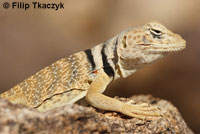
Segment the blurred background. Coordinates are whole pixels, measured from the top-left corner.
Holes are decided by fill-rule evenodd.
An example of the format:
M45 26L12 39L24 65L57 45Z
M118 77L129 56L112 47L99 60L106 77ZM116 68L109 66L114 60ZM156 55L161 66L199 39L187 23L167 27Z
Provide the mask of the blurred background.
M155 97L157 97L171 101L179 110L190 128L196 133L200 133L200 43L200 7L200 1L194 0L169 0L165 1L157 0L152 1L142 0L84 0L61 0L57 2L63 2L65 8L57 11L53 10L35 10L32 8L26 11L22 9L5 9L1 6L5 0L0 2L0 93L12 87L26 78L55 61L63 57L71 54L94 46L112 37L126 28L137 25L141 25L153 20L159 21L165 25L174 32L180 34L187 42L187 49L163 59L156 63L139 71L133 75L125 79L121 79L116 81L111 84L105 94L112 96L129 97L138 94L151 94ZM41 0L39 1L47 3L56 1L48 0ZM29 2L31 1L25 0L22 2ZM12 0L6 1L11 2Z

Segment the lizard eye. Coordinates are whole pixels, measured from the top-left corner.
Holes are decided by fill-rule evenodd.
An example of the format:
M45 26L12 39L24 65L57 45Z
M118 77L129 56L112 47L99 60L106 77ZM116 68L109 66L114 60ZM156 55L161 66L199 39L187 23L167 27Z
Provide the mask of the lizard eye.
M163 33L159 30L154 29L150 29L150 33L154 36L161 36Z

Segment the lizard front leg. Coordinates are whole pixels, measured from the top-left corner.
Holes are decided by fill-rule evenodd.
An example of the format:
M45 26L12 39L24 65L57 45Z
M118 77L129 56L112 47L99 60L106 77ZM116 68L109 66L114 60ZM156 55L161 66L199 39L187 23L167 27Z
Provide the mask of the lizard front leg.
M143 103L145 104L137 105L133 105L128 103L124 103L114 98L109 97L102 94L106 88L107 86L111 81L111 79L106 74L103 70L99 70L101 71L98 71L97 77L91 84L86 96L86 99L89 104L97 108L105 110L112 111L120 112L128 116L134 117L136 118L152 120L155 119L161 115L158 108L150 106L150 105Z

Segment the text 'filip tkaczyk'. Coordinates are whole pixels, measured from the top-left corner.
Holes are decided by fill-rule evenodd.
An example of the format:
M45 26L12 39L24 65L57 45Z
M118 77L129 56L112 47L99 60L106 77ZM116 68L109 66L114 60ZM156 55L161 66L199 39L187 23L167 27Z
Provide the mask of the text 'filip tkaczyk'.
M22 9L27 10L31 8L36 9L53 9L55 10L64 9L64 3L60 2L61 3L46 3L34 2L30 3L20 2L12 2L12 6L11 4L12 9Z

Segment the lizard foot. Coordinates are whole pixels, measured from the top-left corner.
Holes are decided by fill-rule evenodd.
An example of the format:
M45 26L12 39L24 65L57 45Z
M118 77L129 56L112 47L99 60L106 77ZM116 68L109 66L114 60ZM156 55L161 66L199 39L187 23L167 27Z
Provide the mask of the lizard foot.
M133 105L134 104L125 103L122 107L122 108L120 112L128 116L138 118L140 119L153 120L157 119L162 116L161 111L159 108L152 106L148 105L150 104L145 103L141 104L137 104Z

